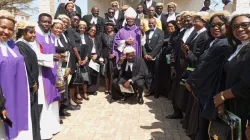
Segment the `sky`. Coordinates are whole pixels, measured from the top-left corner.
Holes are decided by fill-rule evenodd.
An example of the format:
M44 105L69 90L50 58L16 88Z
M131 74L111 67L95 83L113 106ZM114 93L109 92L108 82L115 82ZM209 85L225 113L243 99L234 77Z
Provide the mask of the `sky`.
M223 6L224 6L222 2L222 0L211 0L211 4L210 8L215 11L219 11L223 10ZM88 6L88 0L80 0L76 0L76 4L80 7L82 11L82 15L84 15L88 13L88 9L87 4ZM25 11L27 13L31 15L30 19L32 22L36 22L37 20L37 19L39 12ZM31 2L31 7L34 8L38 8L38 0L33 0L32 4ZM66 1L64 0L54 0L55 4L54 3L55 7L54 9L56 10L61 1ZM201 9L203 6L204 5L201 5ZM89 0L90 1L92 0Z

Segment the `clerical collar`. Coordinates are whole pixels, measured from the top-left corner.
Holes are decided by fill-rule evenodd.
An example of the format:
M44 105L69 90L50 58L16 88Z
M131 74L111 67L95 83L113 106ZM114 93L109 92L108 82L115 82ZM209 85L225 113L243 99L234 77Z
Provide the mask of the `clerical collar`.
M49 43L49 38L50 32L47 33L43 32L39 26L36 26L35 28L36 32L45 37L45 41L48 45Z

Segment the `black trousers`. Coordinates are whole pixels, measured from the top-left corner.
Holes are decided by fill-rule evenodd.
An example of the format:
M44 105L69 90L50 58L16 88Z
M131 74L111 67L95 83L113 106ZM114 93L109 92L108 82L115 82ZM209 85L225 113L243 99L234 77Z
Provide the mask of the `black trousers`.
M127 80L124 78L117 78L113 80L112 87L112 92L111 94L113 99L116 100L120 99L120 98L124 97L124 96L121 91L119 85L119 84L123 84L128 81L129 80ZM144 85L144 80L142 79L138 79L140 80L134 81L133 82L132 86L135 92L138 91L139 97L140 98L142 98L143 89Z
M159 83L158 85L159 77L158 79L159 75L158 74L159 60L157 56L156 60L152 61L145 61L146 64L148 69L148 74L146 78L146 88L148 89L150 94L158 94L158 87Z

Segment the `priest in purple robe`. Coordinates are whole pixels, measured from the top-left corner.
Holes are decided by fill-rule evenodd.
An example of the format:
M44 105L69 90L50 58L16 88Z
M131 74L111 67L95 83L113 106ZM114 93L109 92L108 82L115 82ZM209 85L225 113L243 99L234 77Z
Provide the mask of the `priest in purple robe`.
M135 24L135 19L137 15L135 10L131 7L129 7L126 11L124 15L126 19L126 23L125 27L121 28L116 35L114 40L113 49L113 53L114 53L116 57L116 62L120 58L123 53L123 49L124 50L126 46L133 46L136 51L136 56L141 56L142 52L141 51L141 32L140 28L136 25Z
M60 55L55 52L56 49L54 43L53 39L51 37L50 33L50 29L52 25L52 18L49 14L45 13L43 13L39 15L38 22L38 26L35 28L36 32L36 41L32 44L32 48L35 52L36 53L39 66L39 75L38 79L39 83L38 96L38 104L43 105L42 111L40 119L40 124L41 130L40 128L41 139L51 139L53 135L59 132L60 131L59 114L59 105L60 95L57 88L56 89L55 85L57 78L56 60L60 59Z

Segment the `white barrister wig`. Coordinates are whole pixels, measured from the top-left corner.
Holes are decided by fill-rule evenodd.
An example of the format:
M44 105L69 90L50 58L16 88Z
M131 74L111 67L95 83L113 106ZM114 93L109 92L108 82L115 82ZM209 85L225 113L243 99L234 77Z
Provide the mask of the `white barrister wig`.
M24 29L28 27L35 27L36 25L28 21L20 20L22 21L17 22L16 27L16 29Z
M229 22L230 22L235 18L242 15L250 15L250 11L234 11L229 18Z
M201 11L203 12L199 12L195 13L193 17L196 18L194 17L198 17L204 21L207 22L209 21L209 12L207 12Z
M123 52L126 56L127 53L131 53L134 52L135 54L136 50L135 51L134 47L131 46L128 46L126 47L125 48L123 51Z
M57 19L55 19L55 21L54 19L52 23L53 25L57 23L64 25L64 24L61 20Z
M210 14L210 21L211 19L212 18L216 16L226 16L224 17L229 18L230 14L228 11L220 11L218 12L214 12Z
M125 15L125 18L136 18L137 14L135 10L131 7L129 7L126 11L124 15Z

